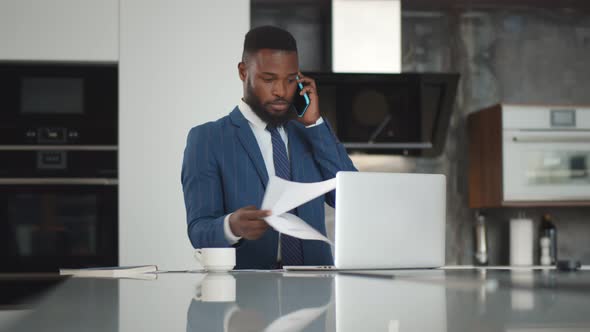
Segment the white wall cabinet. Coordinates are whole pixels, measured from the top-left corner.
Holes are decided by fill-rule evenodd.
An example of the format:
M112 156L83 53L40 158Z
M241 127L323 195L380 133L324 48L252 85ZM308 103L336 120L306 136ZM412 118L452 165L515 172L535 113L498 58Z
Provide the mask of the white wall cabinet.
M167 1L121 0L121 40L119 70L120 105L119 130L119 239L120 265L156 264L162 269L178 269L197 268L187 231L187 224L180 177L183 153L189 128L227 115L238 103L242 95L242 83L239 78L237 66L241 58L244 36L249 29L250 1L238 0L175 0Z
M119 57L119 0L0 0L0 60L65 61L98 62L117 62Z

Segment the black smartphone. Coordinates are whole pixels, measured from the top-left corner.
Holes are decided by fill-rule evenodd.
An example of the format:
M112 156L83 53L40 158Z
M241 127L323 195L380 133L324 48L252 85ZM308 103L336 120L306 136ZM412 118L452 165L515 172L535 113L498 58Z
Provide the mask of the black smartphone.
M310 103L310 101L309 97L306 92L302 95L299 93L301 92L303 88L303 84L299 82L297 84L297 88L293 101L293 107L298 117L303 117ZM299 76L297 76L297 80L299 80Z

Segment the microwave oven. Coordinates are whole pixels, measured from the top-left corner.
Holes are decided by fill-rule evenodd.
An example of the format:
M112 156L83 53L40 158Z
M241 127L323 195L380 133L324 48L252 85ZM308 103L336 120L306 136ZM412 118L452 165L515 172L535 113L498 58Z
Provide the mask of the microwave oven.
M117 145L118 93L118 65L109 64L61 63L27 62L0 62L0 145L17 146L28 145Z

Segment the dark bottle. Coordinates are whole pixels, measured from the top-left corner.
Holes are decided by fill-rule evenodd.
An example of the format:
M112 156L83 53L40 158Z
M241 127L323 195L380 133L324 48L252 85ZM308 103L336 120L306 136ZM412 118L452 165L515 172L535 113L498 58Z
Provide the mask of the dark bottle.
M549 254L551 261L551 265L555 265L557 262L557 230L555 226L552 222L552 218L550 214L543 214L539 231L539 238L545 237L549 238Z

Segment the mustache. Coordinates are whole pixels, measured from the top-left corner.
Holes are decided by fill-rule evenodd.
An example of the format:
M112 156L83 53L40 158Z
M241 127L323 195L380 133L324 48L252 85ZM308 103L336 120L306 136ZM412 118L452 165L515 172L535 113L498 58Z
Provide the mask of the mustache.
M292 102L282 98L278 98L272 101L273 102L268 102L268 104L278 105L287 104L291 104Z

